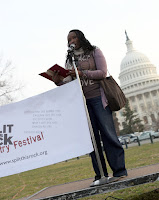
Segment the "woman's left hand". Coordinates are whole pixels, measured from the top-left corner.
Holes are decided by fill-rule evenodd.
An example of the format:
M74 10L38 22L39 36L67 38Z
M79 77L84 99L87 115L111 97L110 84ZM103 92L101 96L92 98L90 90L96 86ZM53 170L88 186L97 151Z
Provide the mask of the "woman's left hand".
M74 68L73 70L69 70L69 73L66 75L70 75L72 77L76 77L76 74ZM83 72L78 70L77 68L78 72L78 73L80 77L83 76Z

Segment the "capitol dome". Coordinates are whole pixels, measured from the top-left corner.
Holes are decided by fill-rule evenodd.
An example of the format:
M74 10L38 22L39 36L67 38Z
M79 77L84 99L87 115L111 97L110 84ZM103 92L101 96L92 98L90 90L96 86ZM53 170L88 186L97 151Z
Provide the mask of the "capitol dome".
M121 72L127 68L131 67L133 65L141 64L143 62L150 62L150 61L147 56L142 53L138 52L134 50L130 50L132 51L128 51L127 54L123 59L121 63L120 70Z
M124 93L126 97L129 101L131 109L138 113L140 119L143 120L145 130L154 130L159 129L157 122L159 122L159 100L158 102L159 96L159 75L157 74L157 70L155 66L151 63L147 56L140 52L136 51L133 47L132 41L129 38L125 30L126 37L126 41L127 51L125 56L121 61L119 78L120 82L120 86ZM116 115L119 121L120 127L121 129L123 124L125 119L122 114L123 110L120 110Z
M133 44L132 42L127 35L126 31L126 41L127 51L126 55L121 62L120 69L120 73L119 75L120 85L123 90L129 89L128 88L135 84L142 83L145 81L154 80L159 80L159 75L158 77L156 68L150 61L146 55L137 51L133 48Z

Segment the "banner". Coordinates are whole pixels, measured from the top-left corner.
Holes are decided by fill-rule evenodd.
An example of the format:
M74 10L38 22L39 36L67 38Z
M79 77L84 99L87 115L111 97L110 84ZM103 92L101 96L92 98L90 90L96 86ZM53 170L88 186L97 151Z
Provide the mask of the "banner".
M74 81L54 89L19 102L0 107L0 177L2 177L18 173L49 165L63 161L89 153L93 151L93 149L85 110L81 90L77 79Z

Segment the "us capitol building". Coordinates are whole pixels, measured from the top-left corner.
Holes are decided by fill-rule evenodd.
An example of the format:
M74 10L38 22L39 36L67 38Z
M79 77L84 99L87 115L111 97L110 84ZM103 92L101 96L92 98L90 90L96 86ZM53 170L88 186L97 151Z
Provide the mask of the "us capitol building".
M146 131L151 129L154 130L156 129L156 122L159 121L159 76L157 73L156 67L152 64L146 55L137 51L133 48L133 43L132 43L125 30L126 37L126 41L127 51L126 55L123 59L120 66L120 75L119 73L120 86L123 91L125 95L128 99L130 104L130 108L136 112L144 125ZM119 127L121 131L122 128L122 124L124 121L124 119L122 115L123 109L117 112L116 113L116 117L117 117L120 124Z

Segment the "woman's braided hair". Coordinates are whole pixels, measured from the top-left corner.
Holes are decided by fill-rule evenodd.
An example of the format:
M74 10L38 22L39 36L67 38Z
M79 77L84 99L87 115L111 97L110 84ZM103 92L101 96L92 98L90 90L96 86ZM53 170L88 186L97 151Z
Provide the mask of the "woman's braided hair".
M68 33L72 32L76 32L75 33L79 40L80 44L84 51L84 53L88 53L93 50L95 49L95 47L91 45L91 44L85 37L85 36L82 31L75 29L72 30Z
M85 37L85 36L82 31L81 31L77 29L72 29L74 30L69 31L69 33L72 32L74 32L78 38L81 46L83 48L84 52L84 54L89 54L91 50L92 52L96 47L92 45L91 44ZM71 62L72 60L68 54L67 59L69 59Z

